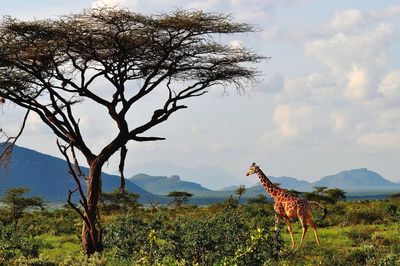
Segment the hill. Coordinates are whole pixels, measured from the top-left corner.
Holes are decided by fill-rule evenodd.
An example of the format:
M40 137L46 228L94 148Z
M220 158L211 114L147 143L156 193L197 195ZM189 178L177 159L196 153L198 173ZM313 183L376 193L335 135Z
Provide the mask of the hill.
M228 173L219 167L215 167L201 166L194 168L188 168L179 166L166 162L152 162L138 165L128 171L135 172L145 173L151 176L165 176L178 175L182 177L186 178L192 182L197 183L206 188L212 190L220 190L228 186L235 185L237 186L243 184L247 186L253 184L249 179L241 179L234 176ZM244 175L244 173L240 173L240 175Z
M204 188L200 184L181 180L179 176L173 175L169 177L163 176L151 176L144 174L139 174L129 178L130 181L144 189L154 194L159 195L165 195L172 191L185 191L194 194L202 194L210 192L211 190Z
M279 183L279 186L286 189L293 189L299 191L312 191L313 187L313 185L307 181L299 180L293 177L279 177L269 176L268 178L274 183ZM247 189L246 196L252 196L265 193L265 191L260 182L257 183L257 184Z
M66 162L59 158L48 155L26 148L15 146L8 172L4 173L4 169L0 169L0 195L3 194L5 189L18 186L24 186L30 188L30 194L42 196L48 201L65 202L67 198L68 189L72 190L76 188L76 184L68 172ZM128 191L140 194L140 202L157 201L162 201L159 196L154 195L138 186L130 181L126 179L126 187ZM107 192L111 191L119 187L120 177L118 176L102 173L103 190ZM83 172L88 173L88 168L82 167Z
M362 169L357 169L342 171L334 175L325 176L312 184L316 186L337 187L342 189L355 191L364 190L393 190L400 189L400 185L396 183L391 182L383 177L379 174L375 172L371 171L366 168L360 168Z
M40 195L49 201L65 203L68 189L74 189L76 185L68 173L66 164L64 160L28 149L16 146L7 176L0 168L0 195L8 188L19 186L25 186L31 188L31 195ZM190 202L197 204L209 204L213 202L219 202L234 194L237 186L232 186L235 181L225 180L225 189L219 191L207 189L200 183L184 181L178 175L166 176L153 176L145 174L138 174L126 180L126 187L128 191L138 193L140 197L140 202L144 203L151 202L168 203L171 199L161 196L167 194L171 191L185 191L194 194ZM349 196L354 195L361 197L375 195L386 195L400 189L400 184L391 182L377 173L364 168L339 172L338 174L323 177L319 181L312 183L291 177L270 177L272 182L279 183L282 188L293 189L300 191L311 191L316 186L337 187L346 190ZM103 173L103 191L112 191L119 186L119 176ZM251 187L247 187L247 191L244 195L245 198L253 197L259 194L265 194L264 188L259 183ZM83 166L83 171L87 173L88 169Z
M343 171L336 174L323 177L317 181L312 183L305 181L301 181L292 177L269 177L272 182L280 184L280 187L287 189L293 189L299 191L312 191L314 186L324 186L330 188L336 187L356 195L365 195L366 192L375 193L381 193L386 194L395 191L400 190L400 184L389 181L377 173L369 170L365 167L360 169L355 169ZM246 196L252 196L264 193L264 189L260 183L258 183L252 187L248 188Z

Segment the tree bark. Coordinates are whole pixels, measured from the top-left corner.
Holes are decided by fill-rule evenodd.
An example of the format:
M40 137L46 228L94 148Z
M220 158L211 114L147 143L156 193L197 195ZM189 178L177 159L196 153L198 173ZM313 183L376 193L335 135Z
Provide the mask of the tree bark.
M103 248L102 239L102 231L99 226L101 222L97 220L98 214L98 204L101 193L101 170L103 163L97 159L90 164L90 169L87 186L87 210L85 210L85 220L83 224L82 233L82 248L84 253L89 256L97 252L102 252Z

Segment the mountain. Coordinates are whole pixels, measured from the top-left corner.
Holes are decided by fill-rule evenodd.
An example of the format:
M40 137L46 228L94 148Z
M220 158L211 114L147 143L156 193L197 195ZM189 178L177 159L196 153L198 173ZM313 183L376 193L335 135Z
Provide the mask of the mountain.
M75 189L76 185L72 177L69 175L66 162L59 158L40 153L31 149L15 146L7 174L4 169L0 168L0 195L3 194L5 189L20 186L29 187L31 195L37 195L42 196L47 200L61 202L65 202L67 198L68 189ZM126 180L126 187L128 191L140 194L140 202L146 202L150 200L155 201L163 201L159 197L145 190L128 180ZM120 177L103 173L102 174L103 191L109 192L119 187ZM88 173L88 168L82 167L83 172ZM84 185L85 181L81 183Z
M311 183L305 181L301 181L292 177L278 177L278 178L271 176L268 178L274 183L279 183L281 188L292 189L299 191L312 191L314 186L324 186L330 188L335 188L335 187L343 189L347 191L356 192L374 191L377 192L399 190L400 188L400 184L389 181L377 173L364 168L357 169L342 171L337 174L326 176L315 182ZM261 194L265 191L261 184L258 183L252 187L248 188L246 196Z
M167 162L153 162L144 164L137 165L133 168L129 169L129 172L141 173L145 173L152 176L161 176L178 175L184 177L188 181L197 183L208 189L215 190L219 190L231 185L239 185L243 184L247 186L252 184L250 179L241 179L231 175L222 169L218 167L208 167L204 166L191 169L184 167L180 167Z
M376 172L371 171L366 168L360 168L362 169L357 169L342 171L337 174L333 175L326 176L317 181L312 184L316 186L336 187L347 190L393 190L400 189L400 185L396 183L390 181L384 178Z
M286 189L293 189L299 191L312 191L313 187L311 183L291 177L279 177L269 176L268 178L274 183L279 183L279 186ZM265 193L265 191L260 182L259 182L253 186L248 188L246 194L248 196L252 195L252 196Z
M8 188L19 186L25 186L31 189L30 195L39 195L50 201L62 202L66 201L68 189L75 189L76 185L68 173L67 166L64 160L28 149L16 146L10 164L7 175L0 167L0 195ZM217 168L202 168L203 170L196 174L200 182L191 182L182 180L179 176L173 175L169 177L162 175L156 175L138 174L126 180L126 187L128 191L140 194L139 200L143 203L152 202L166 203L171 200L160 195L167 195L170 191L185 191L195 194L190 202L198 204L208 204L221 201L234 194L239 183L237 179L230 180L228 174ZM280 183L281 188L294 189L300 191L311 191L316 186L337 187L352 193L352 195L363 195L364 192L373 193L377 192L385 194L400 190L400 184L391 182L375 172L364 168L344 171L337 174L323 177L319 181L311 183L291 177L269 177L273 183ZM111 191L119 187L120 176L102 173L103 191ZM222 178L217 180L225 189L218 191L204 188L202 180L210 180L210 176L218 179L218 171ZM259 182L255 186L248 187L244 197L248 198L266 192ZM89 169L82 167L83 171L87 173ZM186 170L191 173L196 170Z
M169 177L163 176L151 176L144 174L138 174L128 179L131 180L130 181L144 189L154 194L159 195L165 195L172 191L185 191L194 194L202 194L212 191L207 189L196 183L181 180L178 175L173 175Z
M238 189L240 187L236 185L232 185L232 186L225 187L220 190L221 191L234 191Z

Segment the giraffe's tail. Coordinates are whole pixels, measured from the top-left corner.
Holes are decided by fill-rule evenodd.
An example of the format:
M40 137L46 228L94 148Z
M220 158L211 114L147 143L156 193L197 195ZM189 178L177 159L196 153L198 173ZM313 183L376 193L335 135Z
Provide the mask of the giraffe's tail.
M325 218L328 213L328 212L327 208L322 205L319 203L315 201L310 201L310 204L313 206L315 206L323 210L323 215L320 221L322 222Z

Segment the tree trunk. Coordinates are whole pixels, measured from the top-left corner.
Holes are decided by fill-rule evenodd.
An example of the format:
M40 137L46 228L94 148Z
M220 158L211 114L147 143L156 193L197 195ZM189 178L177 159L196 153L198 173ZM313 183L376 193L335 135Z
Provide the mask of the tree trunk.
M101 193L101 170L103 163L96 159L90 165L90 169L87 186L87 209L85 212L86 223L84 220L82 231L82 247L84 254L89 256L97 252L102 252L103 248L102 239L102 231L99 226L101 222L97 219L98 217L98 204Z

